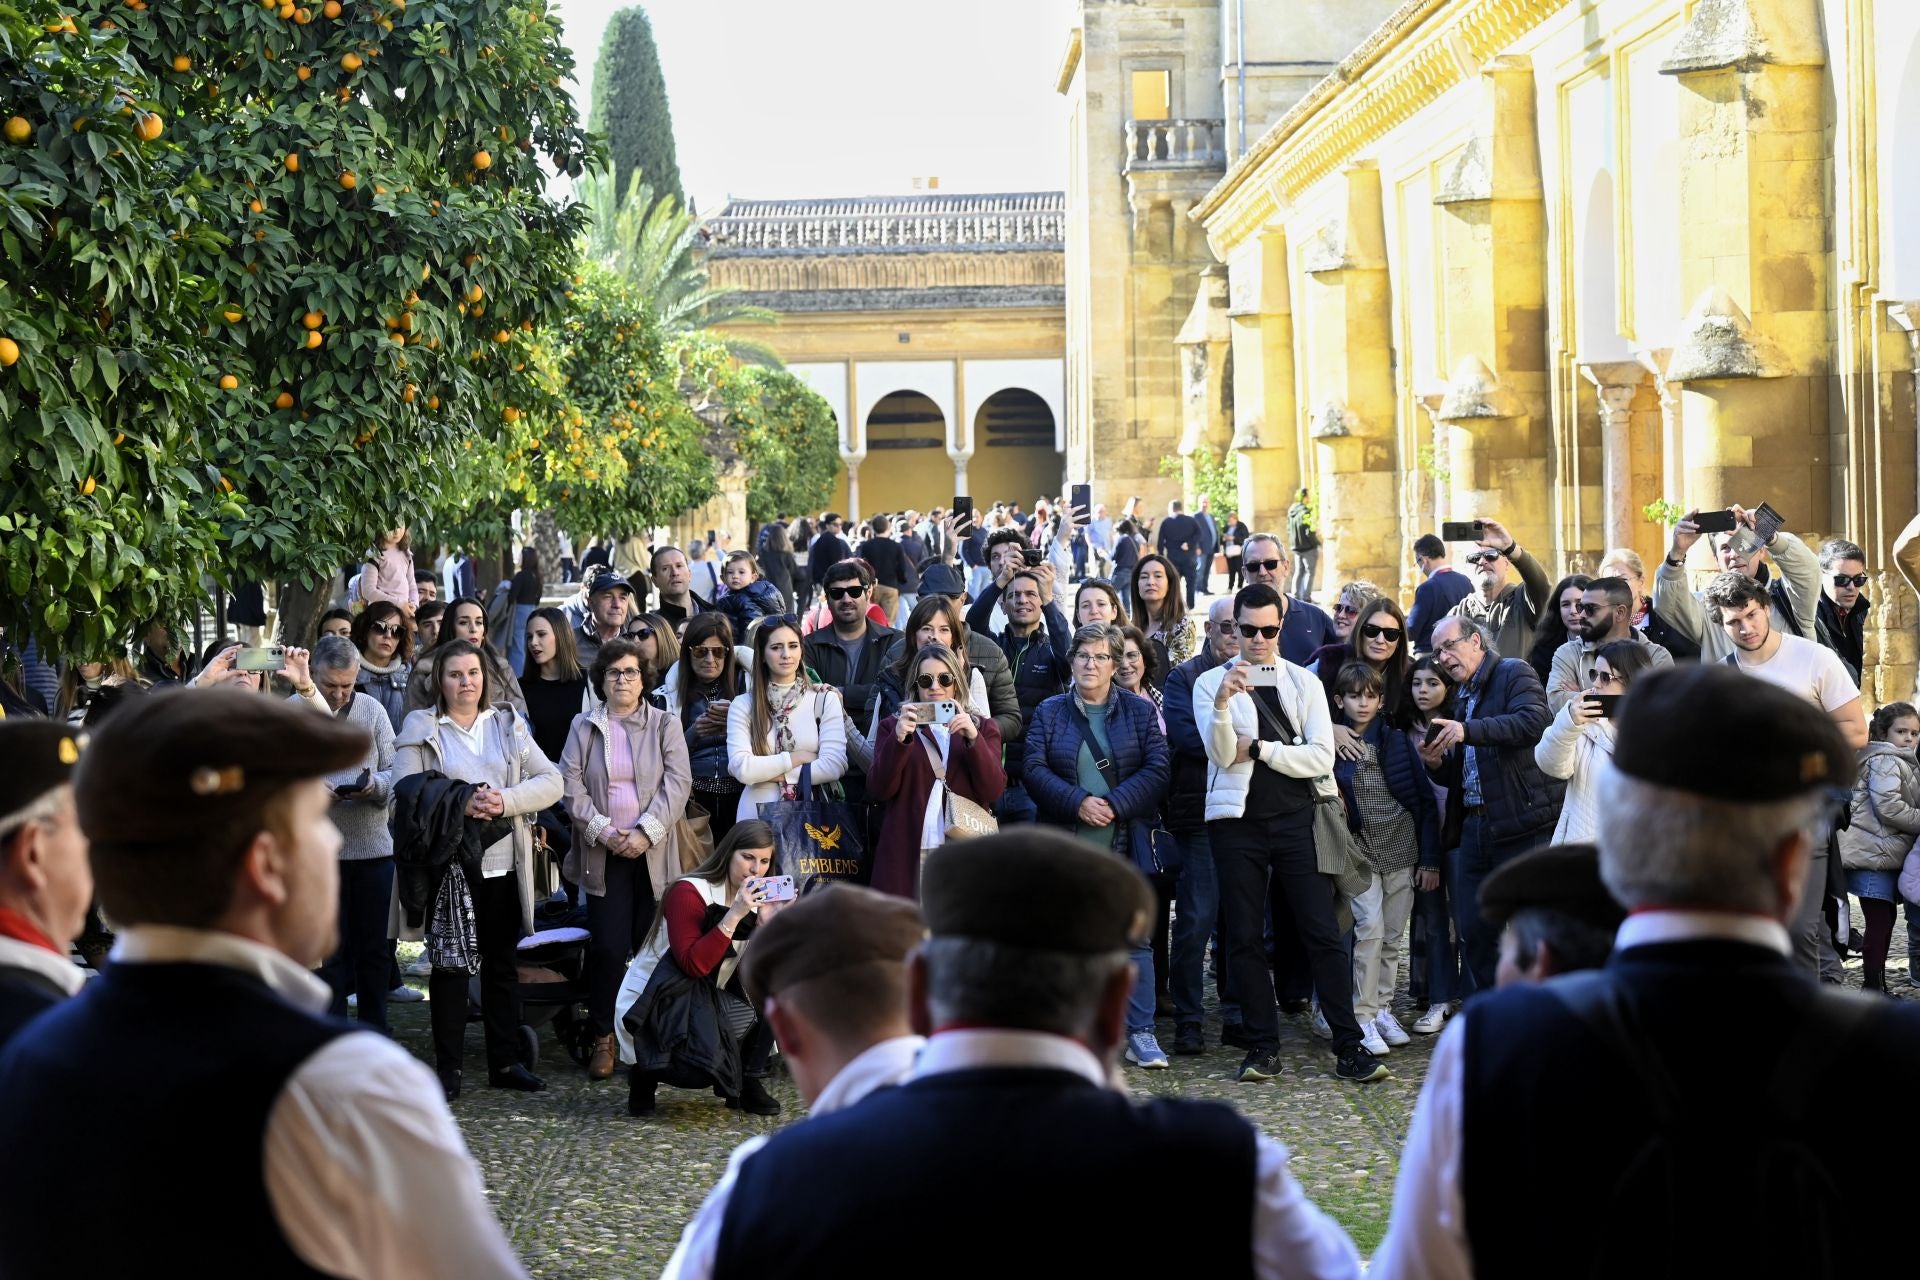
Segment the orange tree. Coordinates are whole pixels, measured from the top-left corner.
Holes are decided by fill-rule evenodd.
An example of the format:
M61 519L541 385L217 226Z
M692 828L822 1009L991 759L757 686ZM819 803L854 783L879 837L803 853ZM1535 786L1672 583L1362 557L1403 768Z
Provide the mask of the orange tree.
M830 501L840 463L838 424L828 403L790 371L747 365L733 372L728 379L729 428L736 434L738 450L755 475L748 489L747 516L756 523L772 521L778 514L820 509Z
M194 209L195 233L182 242L184 265L205 280L214 300L201 375L211 396L205 444L224 481L246 499L243 515L229 519L223 576L313 580L364 550L374 531L403 520L442 520L502 488L468 463L498 447L519 414L557 410L560 398L529 360L533 334L562 317L584 210L544 199L541 161L572 175L594 156L562 81L573 69L557 25L539 6L501 0L331 0L308 4L227 0L85 0L82 22L119 31L152 80L179 195Z
M149 618L177 616L198 596L201 569L214 554L222 523L245 520L246 511L219 487L197 437L210 392L198 348L210 290L181 260L218 245L157 163L165 124L153 112L152 85L118 40L81 27L52 3L31 0L0 11L0 121L0 549L0 619L12 637L37 636L44 655L105 656Z

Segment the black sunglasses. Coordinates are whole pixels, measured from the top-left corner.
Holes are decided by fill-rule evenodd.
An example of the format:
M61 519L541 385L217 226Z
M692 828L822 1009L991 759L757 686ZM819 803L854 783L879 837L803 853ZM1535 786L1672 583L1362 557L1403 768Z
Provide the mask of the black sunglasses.
M1580 615L1589 618L1598 617L1614 608L1619 607L1608 603L1599 603L1583 601L1573 602L1573 606Z
M1360 627L1363 638L1370 639L1387 638L1397 642L1403 634L1402 630L1395 628L1390 628L1368 622Z
M1869 582L1869 576L1866 572L1853 575L1835 574L1832 579L1833 585L1837 588L1845 588L1850 586L1856 588L1863 588Z
M917 677L916 684L920 689L947 688L955 687L957 681L951 673L922 674Z
M654 630L650 627L641 627L629 633L629 638L636 641L651 639L654 635Z
M829 599L842 600L856 598L864 595L866 589L862 584L852 586L830 586L825 589Z
M382 635L395 638L399 637L404 632L404 627L396 623L372 623L369 630Z
M1486 551L1469 554L1466 558L1466 562L1471 565L1476 565L1486 563L1493 563L1501 558L1501 554L1496 551Z
M1238 630L1243 638L1251 639L1260 636L1269 639L1277 639L1282 629L1279 625L1261 626L1246 624L1238 624Z
M1278 559L1256 560L1243 560L1243 571L1250 572L1276 572L1284 562Z

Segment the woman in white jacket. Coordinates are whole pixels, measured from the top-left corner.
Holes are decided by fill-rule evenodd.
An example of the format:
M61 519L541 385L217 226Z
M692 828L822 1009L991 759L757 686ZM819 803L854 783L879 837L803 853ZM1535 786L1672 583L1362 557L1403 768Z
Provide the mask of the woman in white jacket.
M737 819L756 819L761 805L796 796L803 766L812 765L811 782L819 785L840 779L847 768L848 748L843 706L839 692L830 686L808 684L802 666L802 635L791 614L765 619L754 636L754 655L746 696L734 699L728 710L728 756L730 773L743 784Z
M1547 776L1569 780L1563 805L1551 842L1555 844L1595 842L1601 827L1597 796L1601 766L1612 758L1615 726L1603 709L1607 704L1592 699L1621 695L1634 678L1652 666L1649 648L1630 639L1605 645L1595 656L1593 682L1587 691L1563 704L1536 747L1536 763Z

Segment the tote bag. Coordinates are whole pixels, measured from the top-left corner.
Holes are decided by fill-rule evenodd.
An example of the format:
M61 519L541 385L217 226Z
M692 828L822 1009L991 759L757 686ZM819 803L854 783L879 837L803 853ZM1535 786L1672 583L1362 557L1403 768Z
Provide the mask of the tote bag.
M855 808L842 800L825 798L813 785L810 763L802 766L797 793L800 799L761 804L758 816L774 828L778 853L777 873L794 877L797 892L804 894L830 883L869 884L872 873L872 852L864 841L862 824Z

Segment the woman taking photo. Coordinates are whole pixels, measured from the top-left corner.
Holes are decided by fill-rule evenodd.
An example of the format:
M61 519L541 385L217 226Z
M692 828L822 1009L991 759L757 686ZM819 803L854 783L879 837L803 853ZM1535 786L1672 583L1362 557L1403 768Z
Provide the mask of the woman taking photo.
M676 719L683 733L690 759L692 800L708 812L711 834L717 844L737 821L742 784L729 773L727 738L729 705L744 692L744 679L728 618L718 613L703 613L689 619L681 657L668 683L653 695L654 701Z
M537 550L530 545L522 549L519 571L512 577L509 597L512 607L506 656L515 676L524 676L527 654L525 646L528 620L541 603L544 587L542 568Z
M1379 718L1398 731L1406 729L1412 709L1408 688L1412 665L1405 617L1395 600L1376 596L1365 604L1356 618L1350 620L1348 640L1331 654L1328 647L1320 650L1316 671L1328 693L1329 705L1335 720L1334 729L1337 753L1349 761L1361 758L1357 739L1340 723L1334 687L1340 670L1348 663L1359 662L1380 674L1385 690Z
M436 1070L449 1102L460 1095L469 976L478 971L489 1084L529 1092L546 1087L519 1059L521 1012L517 986L518 938L533 931L532 816L562 798L562 774L539 747L513 705L497 696L483 646L456 638L437 646L426 669L435 695L433 707L409 714L396 744L394 783L431 770L457 782L476 784L465 810L468 819L486 823L492 840L475 859L463 859L435 868L420 927L430 962L429 988ZM403 869L428 852L409 843L396 826L395 856Z
M781 909L782 903L769 900L768 878L777 874L774 831L767 823L752 819L739 822L701 865L677 880L666 892L647 935L620 988L615 1004L619 1058L629 1065L628 1114L639 1116L655 1112L657 1085L717 1092L730 1108L768 1117L780 1113L780 1104L766 1089L773 1045L772 1031L744 995L737 970L754 930Z
M1543 683L1549 680L1554 655L1558 648L1568 640L1578 624L1581 593L1592 581L1586 574L1571 574L1561 580L1552 590L1546 608L1541 611L1532 647L1524 657L1540 674Z
M619 638L601 645L592 674L597 706L574 719L561 758L565 798L574 833L563 874L586 891L589 940L587 959L588 1007L594 1038L587 1074L596 1081L611 1077L614 1067L614 1000L635 945L654 916L658 898L680 871L674 826L684 814L692 780L685 738L673 716L641 699L643 672L637 645Z
M558 760L577 716L585 709L588 674L579 664L573 630L567 626L564 613L556 607L543 607L535 610L525 623L526 670L520 685L527 705L527 718L536 742L550 759Z
M790 615L779 615L764 621L754 636L754 660L746 696L734 700L729 707L727 742L729 773L744 786L737 810L740 820L757 817L762 804L797 798L803 767L811 765L811 780L816 786L839 780L847 766L847 740L841 696L832 687L808 685L802 666L802 640L797 621Z
M463 597L450 602L443 617L435 649L422 654L408 682L408 707L410 714L434 706L440 699L431 661L438 648L455 641L464 641L474 647L487 671L489 694L492 699L509 703L519 712L525 713L524 697L517 679L500 653L488 640L486 612L480 601L471 597Z
M1162 667L1169 671L1198 652L1199 636L1195 620L1187 617L1184 583L1178 571L1167 558L1156 553L1142 557L1135 572L1130 621L1162 649Z
M412 671L412 637L404 614L398 606L388 601L379 601L367 607L354 622L351 638L360 656L360 673L356 690L376 699L386 711L396 733L407 714L407 690Z
M1123 638L1116 628L1090 625L1075 632L1069 658L1074 688L1040 703L1026 732L1023 781L1043 820L1130 861L1151 879L1165 879L1166 868L1158 867L1152 834L1170 782L1170 753L1151 702L1115 686L1114 675L1123 651ZM1152 946L1143 942L1130 949L1137 976L1128 1010L1127 1061L1146 1069L1170 1066L1154 1035L1155 983Z
M946 842L948 791L991 811L1006 787L998 728L990 717L976 715L968 704L969 671L965 659L945 644L933 643L919 648L914 663L913 698L879 723L873 746L873 763L868 772L868 800L882 811L882 823L876 844L871 885L880 891L917 900L922 854ZM942 702L958 703L958 708L944 724L935 709Z
M1601 820L1597 790L1603 765L1613 757L1614 723L1593 698L1623 695L1635 677L1651 667L1650 648L1632 639L1605 644L1595 655L1593 681L1586 693L1564 704L1535 748L1536 763L1547 776L1569 780L1562 809L1551 843L1590 843L1598 839Z

